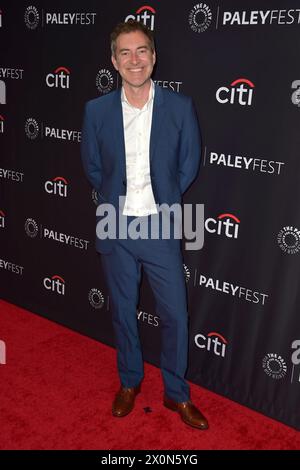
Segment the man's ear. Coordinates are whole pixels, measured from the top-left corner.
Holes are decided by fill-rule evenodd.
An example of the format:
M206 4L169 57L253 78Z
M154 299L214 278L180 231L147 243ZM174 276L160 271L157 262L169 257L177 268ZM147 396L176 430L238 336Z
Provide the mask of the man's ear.
M117 61L116 60L114 56L112 54L111 59L112 63L115 69L118 71Z
M156 61L156 53L154 50L153 55L153 65L155 65Z

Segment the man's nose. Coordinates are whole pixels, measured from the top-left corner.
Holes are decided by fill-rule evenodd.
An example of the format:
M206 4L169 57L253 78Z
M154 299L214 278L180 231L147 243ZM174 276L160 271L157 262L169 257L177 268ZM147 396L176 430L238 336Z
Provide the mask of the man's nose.
M136 64L138 61L138 54L136 52L132 52L131 55L131 59L132 63Z

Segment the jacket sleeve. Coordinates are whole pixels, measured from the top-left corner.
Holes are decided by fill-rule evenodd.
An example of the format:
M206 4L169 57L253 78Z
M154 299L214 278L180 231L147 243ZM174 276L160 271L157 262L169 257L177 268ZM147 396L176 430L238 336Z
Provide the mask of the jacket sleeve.
M93 121L90 107L88 102L85 107L83 122L82 132L81 151L81 156L84 170L87 177L92 186L99 192L100 191L102 176L101 165L101 161L97 139L95 125Z
M200 131L195 108L191 99L189 98L185 110L181 135L179 162L179 179L180 189L182 194L187 190L196 177L199 169L201 157L201 140Z

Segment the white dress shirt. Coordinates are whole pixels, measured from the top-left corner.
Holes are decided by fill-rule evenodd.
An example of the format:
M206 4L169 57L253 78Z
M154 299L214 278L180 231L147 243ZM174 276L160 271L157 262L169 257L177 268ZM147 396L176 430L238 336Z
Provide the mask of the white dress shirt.
M134 216L146 216L157 212L156 206L151 183L149 157L151 124L152 124L153 105L155 89L152 79L151 84L148 101L141 110L131 105L127 100L124 88L122 88L121 98L122 104L125 145L127 185L127 189L124 207L123 211L123 215Z

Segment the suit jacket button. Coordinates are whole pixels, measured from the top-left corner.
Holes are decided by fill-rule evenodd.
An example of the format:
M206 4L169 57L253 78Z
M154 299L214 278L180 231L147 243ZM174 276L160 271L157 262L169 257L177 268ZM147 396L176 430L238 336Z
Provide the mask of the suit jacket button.
M123 185L126 186L126 180L123 180Z

